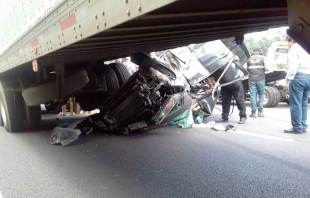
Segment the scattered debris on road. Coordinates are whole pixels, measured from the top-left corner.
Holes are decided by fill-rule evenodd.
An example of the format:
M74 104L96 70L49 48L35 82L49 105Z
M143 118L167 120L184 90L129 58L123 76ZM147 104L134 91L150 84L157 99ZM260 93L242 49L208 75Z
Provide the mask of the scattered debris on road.
M74 129L77 123L75 122L71 124L65 123L64 123L54 128L51 134L50 140L50 144L56 145L57 144L61 144L62 146L66 146L75 141L76 141L81 133L81 131L79 130Z

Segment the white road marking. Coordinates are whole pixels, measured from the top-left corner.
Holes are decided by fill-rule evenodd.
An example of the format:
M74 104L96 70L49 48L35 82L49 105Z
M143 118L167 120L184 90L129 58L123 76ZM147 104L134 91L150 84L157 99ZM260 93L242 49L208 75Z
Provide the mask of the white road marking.
M241 134L251 136L261 138L275 140L287 142L294 142L295 140L287 138L282 137L278 137L269 135L256 133L243 131L235 130L237 131L235 131L230 130L226 132L233 133ZM193 128L208 128L212 130L211 128L213 126L209 124L194 124ZM216 131L215 129L214 131Z
M4 198L2 196L1 190L0 193L0 198Z
M277 140L287 142L294 142L295 140L287 138L272 136L264 134L252 133L253 132L237 131L229 131L229 132L241 134L250 136L262 138L267 139Z

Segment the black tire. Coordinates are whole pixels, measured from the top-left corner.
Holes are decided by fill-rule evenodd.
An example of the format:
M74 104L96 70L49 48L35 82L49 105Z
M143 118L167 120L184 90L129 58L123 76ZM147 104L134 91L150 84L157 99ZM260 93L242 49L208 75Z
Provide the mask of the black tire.
M269 86L265 86L264 97L264 104L263 106L267 108L270 107L271 104L273 104L275 96L274 90L270 87Z
M22 94L28 106L36 106L42 104L43 104L56 100L58 97L57 87L57 83L56 80L28 88L23 91ZM82 70L76 71L71 75L66 77L65 76L64 83L65 88L64 95L68 95L79 89L80 89L87 84L89 80L86 72L83 68Z
M23 130L25 128L24 115L24 107L23 103L24 103L21 92L20 86L18 82L2 81L0 83L0 108L1 116L5 129L9 132L14 132Z
M25 118L26 129L34 129L38 128L41 124L41 109L39 105L37 106L28 106L25 101L24 103L25 107L24 105L25 110L24 114Z
M102 74L105 78L107 87L107 90L110 95L117 91L120 87L118 79L116 74L110 65L104 65L102 68Z
M99 81L99 83L103 81L105 82L104 85L106 86L107 90L106 92L92 92L81 94L79 94L75 95L76 99L76 100L80 105L83 110L92 110L96 108L99 108L104 102L107 99L115 92L120 89L120 87L118 79L116 74L110 65L104 65L103 63L99 62L93 67L93 72L95 72L98 77Z
M277 106L281 99L281 94L279 90L275 87L271 86L272 90L273 89L275 96L275 97L274 101L272 105L270 105L270 107L274 107Z
M273 107L277 100L277 97L275 91L272 86L268 86L268 89L270 89L272 93L273 94L269 94L269 96L268 96L270 100L269 106L267 107ZM264 95L265 97L266 95L266 93ZM267 91L266 90L265 88L265 92Z
M121 88L129 78L130 76L130 74L126 67L121 63L112 63L108 65L114 70L114 71L118 79L119 85Z
M40 105L34 106L28 106L24 99L23 100L24 113L23 111L24 119L24 124L26 129L33 129L38 128L41 124L41 109ZM28 87L32 84L28 79L21 77L22 79L19 81L21 90L23 91L23 90Z

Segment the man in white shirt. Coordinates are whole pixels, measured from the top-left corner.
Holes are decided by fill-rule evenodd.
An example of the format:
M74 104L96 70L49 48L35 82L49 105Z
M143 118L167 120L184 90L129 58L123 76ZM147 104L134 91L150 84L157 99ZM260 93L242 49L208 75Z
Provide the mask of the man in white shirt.
M286 83L289 84L290 107L291 119L291 123L293 127L283 131L286 133L291 133L300 134L305 133L308 127L307 123L308 100L308 96L310 92L310 55L299 45L289 36L287 39L289 49L288 56L288 66L286 78Z

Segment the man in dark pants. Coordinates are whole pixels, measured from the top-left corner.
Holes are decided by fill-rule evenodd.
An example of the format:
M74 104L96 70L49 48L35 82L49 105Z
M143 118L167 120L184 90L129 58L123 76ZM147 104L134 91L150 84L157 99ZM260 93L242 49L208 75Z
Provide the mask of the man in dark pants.
M232 98L233 97L235 98L239 112L240 119L239 124L244 124L247 118L246 111L246 107L244 101L244 89L241 80L239 80L235 82L226 86L221 87L222 99L222 118L214 122L228 122L228 117L229 115ZM229 66L229 67L223 76L220 81L220 84L222 84L230 82L240 77L236 69L231 66ZM226 67L224 67L218 70L213 74L211 75L215 78L216 82L224 71Z

